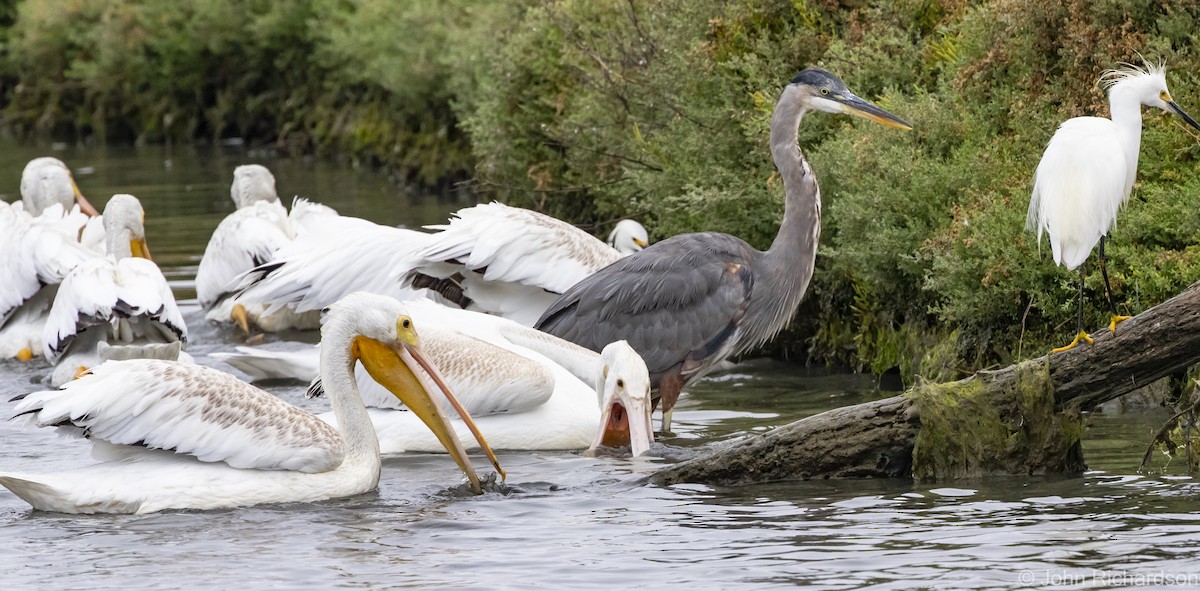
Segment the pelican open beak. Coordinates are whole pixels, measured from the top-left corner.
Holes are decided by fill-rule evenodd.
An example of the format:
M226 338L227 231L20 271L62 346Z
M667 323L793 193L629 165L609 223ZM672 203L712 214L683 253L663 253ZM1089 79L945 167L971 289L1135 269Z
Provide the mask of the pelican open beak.
M609 394L602 407L600 426L596 438L589 449L594 449L600 446L611 447L630 447L632 456L636 457L646 453L654 440L651 419L651 410L649 392L634 396L628 390L613 394Z
M75 200L83 213L90 217L95 217L101 214L97 211L83 195L77 185L72 174L71 179L71 185L73 189Z
M143 258L147 260L153 260L152 258L145 237L138 238L130 240L130 244L132 255L135 257Z
M840 96L834 96L828 97L842 106L842 113L862 117L883 125L904 130L912 130L911 124L881 108L851 93L847 92Z
M1200 131L1200 124L1181 108L1175 101L1167 99L1166 103L1172 112L1173 112L1181 118L1188 124L1194 128Z

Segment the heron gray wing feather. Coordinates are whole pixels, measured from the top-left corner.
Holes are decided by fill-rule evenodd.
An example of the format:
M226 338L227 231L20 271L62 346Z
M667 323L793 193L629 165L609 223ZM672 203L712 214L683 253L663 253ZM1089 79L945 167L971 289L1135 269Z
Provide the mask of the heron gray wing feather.
M749 262L758 254L745 242L729 235L714 233L698 233L676 236L616 262L576 284L548 309L535 326L539 329L596 351L613 341L624 339L643 356L654 379L681 362L689 374L699 368L703 362L731 346L754 284Z

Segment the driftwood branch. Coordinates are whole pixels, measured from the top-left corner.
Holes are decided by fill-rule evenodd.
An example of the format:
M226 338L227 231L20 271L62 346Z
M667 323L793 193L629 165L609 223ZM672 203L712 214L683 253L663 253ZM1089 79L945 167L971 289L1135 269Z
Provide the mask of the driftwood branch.
M667 467L651 478L662 485L683 482L734 484L797 479L853 477L913 477L913 453L923 429L921 397L912 392L869 403L831 410L719 448L710 453ZM947 392L979 391L1016 433L1027 423L1028 401L1018 400L1023 394L1021 381L1031 367L1041 367L1054 400L1051 413L1071 417L1200 362L1200 283L1196 283L1177 296L1118 325L1115 336L1106 329L1093 334L1096 343L993 372L982 372L964 381L943 386ZM1042 465L1030 465L1027 455L1003 462L1005 450L991 450L999 460L967 474L1024 472L1075 471L1083 468L1077 445L1052 446L1059 458L1039 456L1032 460Z

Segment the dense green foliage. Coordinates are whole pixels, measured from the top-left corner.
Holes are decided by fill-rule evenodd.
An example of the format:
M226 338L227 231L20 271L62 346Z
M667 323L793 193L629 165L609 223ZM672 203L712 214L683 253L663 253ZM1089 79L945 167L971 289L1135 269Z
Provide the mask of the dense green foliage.
M911 134L841 117L813 116L802 124L801 144L821 180L825 203L822 245L814 283L796 323L775 345L780 352L871 369L941 377L1045 350L1073 333L1075 275L1051 264L1049 249L1023 228L1033 170L1057 123L1075 115L1107 113L1106 98L1095 82L1103 70L1143 56L1168 63L1172 92L1185 108L1200 112L1200 67L1195 24L1200 18L1198 2L996 0L971 4L958 0L658 0L495 0L325 0L173 3L87 0L21 2L4 33L0 75L8 127L28 133L65 133L156 141L239 136L295 150L351 154L390 164L426 182L471 176L482 193L603 229L616 216L637 216L658 238L699 229L731 232L765 248L782 214L782 190L765 145L771 109L782 86L804 65L819 64L842 76L852 90L915 123ZM1148 113L1135 194L1111 235L1109 270L1122 307L1137 313L1200 278L1200 143L1176 119ZM1106 320L1098 269L1089 264L1088 327L1099 328Z

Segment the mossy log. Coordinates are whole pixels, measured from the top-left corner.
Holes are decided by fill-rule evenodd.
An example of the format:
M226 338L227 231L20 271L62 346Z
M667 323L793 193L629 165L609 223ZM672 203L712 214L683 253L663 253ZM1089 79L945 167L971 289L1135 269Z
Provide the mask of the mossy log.
M657 472L651 480L663 485L683 482L734 484L815 478L890 477L949 479L994 474L1079 473L1085 468L1079 442L1083 432L1080 414L1200 361L1200 282L1175 297L1118 325L1115 336L1106 329L1093 334L1095 343L946 384L922 384L898 396L825 412L724 446Z

